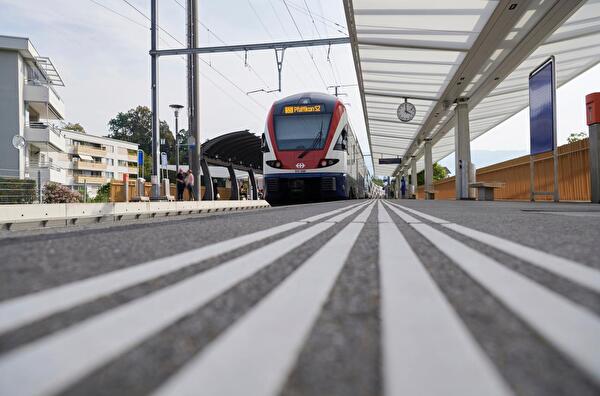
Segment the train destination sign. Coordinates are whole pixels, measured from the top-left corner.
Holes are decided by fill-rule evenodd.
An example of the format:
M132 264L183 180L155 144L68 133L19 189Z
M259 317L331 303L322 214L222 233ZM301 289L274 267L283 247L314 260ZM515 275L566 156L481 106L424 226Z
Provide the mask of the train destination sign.
M319 113L323 111L323 105L321 104L316 104L314 105L302 105L284 106L283 114L287 114L308 113Z
M397 157L398 158L379 158L379 163L380 165L397 164L401 164L401 158Z

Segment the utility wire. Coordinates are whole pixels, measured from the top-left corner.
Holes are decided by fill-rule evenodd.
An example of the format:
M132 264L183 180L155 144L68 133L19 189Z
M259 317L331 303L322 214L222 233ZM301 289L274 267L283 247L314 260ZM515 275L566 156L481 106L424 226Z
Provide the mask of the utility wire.
M224 45L229 45L205 24L199 19L196 21L211 35ZM258 79L263 83L268 90L270 90L269 85L258 73L252 66L248 64L247 66L250 71L255 74ZM173 0L176 4L180 6L184 11L187 8L178 0ZM240 60L244 60L240 54L236 53L235 54Z
M345 35L348 35L346 27L330 19L323 16L310 11L307 5L306 8L289 0L287 0L289 6L302 13L306 15L313 16L320 20L320 24L321 23L326 26L330 25L331 28Z
M256 112L251 110L243 104L230 94L227 90L223 89L207 75L202 71L200 69L200 73L204 76L205 79L218 88L226 95L258 120L263 121L256 114ZM116 15L117 15L136 25L145 29L146 30L150 30L149 26L140 23L94 0L89 0L93 3ZM167 41L162 38L158 38L168 47L173 48ZM185 62L187 58L180 56L181 60Z
M199 59L213 70L237 89L245 95L246 91L244 90L220 71L212 66L209 62L199 57ZM187 46L169 32L157 25L159 29L169 36L183 47ZM122 0L127 4L133 8L151 23L151 19L145 14L126 0ZM268 110L265 106L254 99L250 97L248 98L257 105L265 110Z
M93 3L105 9L110 12L119 16L145 29L148 29L148 26L145 25L140 23L139 22L112 9L94 0L89 0Z
M260 23L263 28L271 40L275 41L274 37L265 23L260 15L252 4L252 0L247 0L250 7ZM306 82L303 77L295 68L293 64L294 63L289 63L289 65L296 76L297 79L301 80L304 85L307 85Z
M317 72L325 87L329 86L328 85L325 80L314 59L314 57L310 50L307 49L309 48L305 48L310 57L313 64L314 65ZM304 40L304 38L301 31L298 26L287 4L286 0L282 0L282 1L286 8L291 19L302 40Z

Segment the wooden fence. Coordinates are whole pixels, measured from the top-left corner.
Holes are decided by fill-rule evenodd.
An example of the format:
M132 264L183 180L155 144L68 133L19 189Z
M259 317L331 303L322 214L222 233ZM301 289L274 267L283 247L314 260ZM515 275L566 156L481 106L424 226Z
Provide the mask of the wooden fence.
M122 181L112 181L111 184L109 199L110 202L125 202L125 183ZM230 200L231 192L230 188L223 187L219 187L218 190L220 196L220 200ZM129 181L129 200L138 195L137 190L137 185L136 181ZM150 196L151 192L152 184L147 181L144 186L144 196ZM176 186L173 184L170 185L170 195L176 197ZM184 200L189 200L189 196L187 190L184 193ZM201 185L201 193L203 196L205 188ZM161 195L164 195L164 190L161 184Z
M586 139L565 145L559 147L559 161L558 165L559 181L559 191L560 199L564 201L590 201L589 140ZM475 176L478 182L504 182L507 186L496 190L494 198L504 200L530 200L530 157L527 155L478 169ZM535 156L535 191L549 191L553 191L553 170L552 153L544 153ZM455 178L451 177L433 183L436 194L436 199L455 199ZM419 186L417 190L417 198L424 199L424 186ZM536 196L536 200L552 200L552 196Z

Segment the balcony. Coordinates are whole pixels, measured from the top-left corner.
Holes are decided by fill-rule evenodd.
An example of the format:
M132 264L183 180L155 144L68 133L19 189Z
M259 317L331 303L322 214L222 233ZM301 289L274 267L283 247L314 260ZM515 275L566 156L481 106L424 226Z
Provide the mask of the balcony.
M99 162L83 161L80 160L73 163L73 167L74 169L85 170L106 170L108 166L104 163Z
M75 175L74 177L75 183L80 184L86 183L89 184L102 184L106 183L107 179L105 177L97 176L96 176Z
M128 168L128 172L131 174L137 174L138 172L138 167L133 167L129 166Z
M138 162L138 158L137 154L128 154L127 157L127 161L129 162L133 162L137 163Z
M93 156L102 157L106 157L106 149L98 147L82 145L76 145L74 146L73 147L73 153L76 154L85 154Z
M38 142L41 143L47 143L54 147L57 151L66 152L66 144L64 136L59 132L61 131L52 126L42 122L32 122L25 125L24 132L24 136L27 141L34 143Z
M61 98L51 86L34 81L27 81L24 86L23 99L28 102L31 107L43 117L49 119L57 119L61 120L65 118L65 105Z

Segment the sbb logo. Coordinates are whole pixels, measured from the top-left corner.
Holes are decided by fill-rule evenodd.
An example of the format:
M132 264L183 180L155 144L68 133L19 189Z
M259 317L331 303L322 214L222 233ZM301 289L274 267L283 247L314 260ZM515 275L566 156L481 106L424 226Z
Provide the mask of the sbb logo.
M305 168L305 164L303 163L297 163L296 166L296 168L301 169Z

